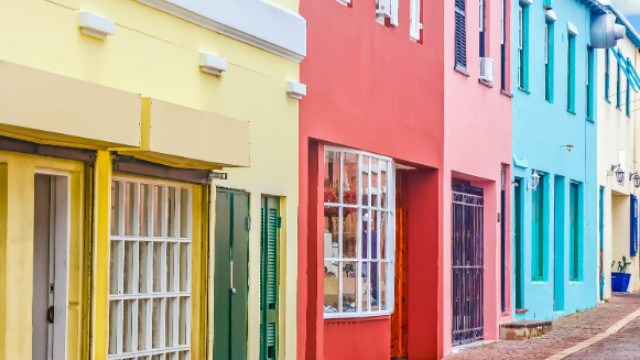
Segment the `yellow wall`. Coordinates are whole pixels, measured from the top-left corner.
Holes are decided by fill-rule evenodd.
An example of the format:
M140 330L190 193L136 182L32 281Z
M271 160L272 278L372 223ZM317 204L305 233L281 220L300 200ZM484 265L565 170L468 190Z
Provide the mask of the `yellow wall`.
M259 242L260 196L264 194L281 196L283 224L281 254L281 355L289 360L295 358L296 342L297 204L298 168L298 101L286 96L286 81L299 79L300 64L190 23L132 0L2 0L0 15L0 33L12 35L0 37L0 60L19 64L200 110L250 122L250 168L228 170L229 180L219 181L216 185L243 189L251 193L251 214L254 224L250 237L249 358L257 359L259 350ZM116 21L115 34L103 41L81 34L78 28L78 12L82 8ZM27 257L32 236L30 224L16 217L13 207L8 221L16 226L9 227L7 247L12 244L11 239L19 238L23 247L11 261ZM228 69L220 78L200 72L197 62L200 50L227 58ZM5 331L6 359L26 359L25 352L31 348L18 334L28 330ZM28 284L21 284L0 274L0 291L28 291ZM108 322L106 318L95 319L94 328L96 337L94 345L102 349L106 342L104 328L98 325ZM101 210L109 207L105 191L110 174L104 174L96 194ZM32 188L9 177L12 198L32 192ZM106 285L106 264L99 262L94 269L98 271L96 289ZM96 317L103 317L106 312L106 299L96 299ZM275 3L297 12L298 0L279 0ZM5 309L22 309L16 298L9 298ZM97 239L105 241L104 229L96 228ZM108 221L108 215L96 213L97 221ZM97 251L105 253L108 249L98 243ZM25 264L25 275L31 274ZM42 116L43 128L47 119ZM4 320L1 324L15 324Z

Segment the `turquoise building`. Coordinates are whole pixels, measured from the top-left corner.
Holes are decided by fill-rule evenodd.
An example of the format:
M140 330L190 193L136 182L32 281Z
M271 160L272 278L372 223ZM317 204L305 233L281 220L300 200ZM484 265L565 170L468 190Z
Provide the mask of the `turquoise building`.
M605 13L606 9L594 0L515 0L512 4L512 43L513 138L512 257L513 261L512 302L513 319L551 319L597 305L597 214L595 74L596 62L595 49L591 47L590 31L592 18Z

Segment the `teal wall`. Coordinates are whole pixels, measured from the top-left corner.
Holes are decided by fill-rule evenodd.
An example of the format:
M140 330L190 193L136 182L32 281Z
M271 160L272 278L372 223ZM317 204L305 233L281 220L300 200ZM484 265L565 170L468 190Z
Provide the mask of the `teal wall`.
M514 0L512 8L513 94L513 179L523 178L521 191L523 204L520 212L512 211L515 231L515 216L521 216L521 252L518 251L515 233L512 256L514 269L513 300L516 296L518 274L522 282L523 307L527 312L516 314L515 301L512 302L514 319L549 319L594 306L597 302L597 251L596 247L597 203L596 156L596 122L587 118L586 78L589 35L590 13L579 0L554 0L552 6L558 17L553 29L551 58L553 81L552 102L545 100L545 15L542 1L535 1L528 7L528 50L525 54L527 89L518 88L518 35L519 1ZM539 260L534 247L538 242L531 237L538 232L531 226L537 221L532 212L534 191L530 189L532 170L540 171L543 194L542 225L543 256ZM570 279L571 230L570 215L570 187L572 183L580 184L577 211L577 231L579 237L577 255L579 270L577 279ZM579 33L575 38L575 59L574 106L569 105L568 58L569 54L568 21L576 26ZM536 277L533 271L540 260L544 268L542 277ZM596 69L595 58L591 72ZM566 145L573 145L571 152Z

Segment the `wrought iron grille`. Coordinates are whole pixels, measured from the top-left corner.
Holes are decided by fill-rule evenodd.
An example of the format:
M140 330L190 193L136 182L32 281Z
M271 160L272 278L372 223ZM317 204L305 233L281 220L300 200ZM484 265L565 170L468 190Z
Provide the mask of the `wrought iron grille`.
M452 323L452 341L455 346L484 338L483 323L483 277L484 273L483 250L483 189L463 184L453 184L452 208L452 306L453 310Z

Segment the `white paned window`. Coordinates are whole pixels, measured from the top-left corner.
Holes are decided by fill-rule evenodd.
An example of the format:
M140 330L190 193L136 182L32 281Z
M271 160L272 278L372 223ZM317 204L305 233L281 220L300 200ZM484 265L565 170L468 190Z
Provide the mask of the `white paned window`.
M399 26L399 16L398 12L399 4L399 0L376 0L376 21L383 25Z
M419 42L421 39L421 32L423 25L421 19L421 0L410 0L410 38L415 41Z
M186 360L190 359L192 232L192 193L190 188L165 183L123 178L112 182L109 295L109 340L108 347L109 359L135 360Z
M373 154L345 149L326 147L324 159L324 236L323 240L324 254L324 318L341 317L376 316L393 313L394 250L395 240L394 165L391 159Z

